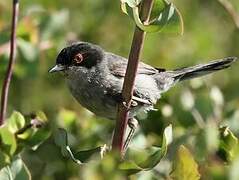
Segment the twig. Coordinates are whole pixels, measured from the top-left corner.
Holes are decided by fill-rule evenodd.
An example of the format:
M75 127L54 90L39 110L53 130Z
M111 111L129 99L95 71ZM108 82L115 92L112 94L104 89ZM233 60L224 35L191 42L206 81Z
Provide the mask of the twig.
M191 112L193 117L194 117L194 118L196 122L199 127L199 128L204 129L205 127L205 123L202 116L199 111L195 108L192 108Z
M6 114L8 97L9 87L12 75L13 67L13 65L15 61L16 53L15 54L16 48L16 29L18 17L19 7L19 1L17 0L13 0L13 10L12 21L11 34L10 49L10 53L9 62L5 78L3 84L1 97L1 101L0 118L0 124L1 126L4 122L5 116Z
M27 130L33 127L33 123L32 125L31 123L24 126L24 127L18 130L15 134L15 135L19 135L22 134Z
M239 28L239 15L236 11L232 4L227 0L218 0L218 1L226 10L230 15L232 18L237 28Z
M113 138L112 147L114 150L118 150L121 154L121 156L123 156L123 152L124 136L127 126L128 120L128 111L130 107L132 98L134 85L138 67L140 54L143 46L143 42L145 37L145 32L141 30L137 27L135 27L135 30L132 43L126 72L123 87L122 94L124 102L124 103L119 104L117 117L115 130ZM142 3L141 8L141 17L142 21L146 22L149 20L150 14L153 4L153 0L144 0Z

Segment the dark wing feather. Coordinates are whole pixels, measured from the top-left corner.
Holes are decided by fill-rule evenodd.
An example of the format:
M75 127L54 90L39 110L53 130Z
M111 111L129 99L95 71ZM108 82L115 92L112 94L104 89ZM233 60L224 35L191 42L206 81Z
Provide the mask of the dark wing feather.
M126 72L127 64L128 63L127 59L120 56L114 55L116 54L107 53L107 58L110 63L108 63L108 66L111 73L112 74L115 76L120 77L124 77ZM141 74L153 75L159 72L159 69L153 68L153 67L142 62L139 63L137 74ZM160 71L165 71L164 69L160 69Z
M128 62L126 58L121 57L111 53L107 53L108 67L111 74L117 77L122 78L125 76L127 65ZM159 72L164 71L166 70L162 69L158 69L154 68L151 66L140 62L138 68L137 74L142 74L153 75ZM145 97L146 96L135 90L134 92L133 101L137 102L137 104L143 104L151 106L152 104L152 103L149 98ZM123 101L122 100L121 94L120 90L115 90L118 88L112 88L114 89L113 93L112 90L107 91L110 96L117 102Z

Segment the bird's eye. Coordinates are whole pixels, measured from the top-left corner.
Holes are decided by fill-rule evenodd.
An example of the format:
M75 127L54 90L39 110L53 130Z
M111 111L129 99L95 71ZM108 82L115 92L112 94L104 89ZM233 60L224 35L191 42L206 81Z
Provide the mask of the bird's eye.
M83 60L83 55L80 53L79 53L75 55L74 60L76 64L80 64Z

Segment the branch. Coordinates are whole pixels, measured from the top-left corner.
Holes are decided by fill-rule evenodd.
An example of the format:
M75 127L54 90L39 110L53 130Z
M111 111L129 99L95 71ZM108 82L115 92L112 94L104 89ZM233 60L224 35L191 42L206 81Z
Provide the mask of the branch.
M127 126L128 120L128 115L131 104L132 97L136 74L137 74L137 69L138 67L140 54L143 47L143 44L145 36L145 32L141 30L136 26L131 47L130 53L124 81L122 93L124 104L120 103L118 107L118 111L115 130L113 138L112 147L114 150L118 150L121 154L121 156L123 156L123 152L124 136ZM153 4L153 0L145 0L142 2L141 17L141 18L143 22L147 22L149 20L150 14Z
M10 53L9 62L7 70L3 84L1 97L1 101L0 118L0 124L1 126L4 122L5 117L7 108L8 97L9 87L12 75L13 67L16 57L16 29L18 16L19 8L19 1L17 0L13 0L13 7L12 23L11 32L10 49Z
M236 11L236 10L231 3L227 0L218 0L218 1L226 10L232 18L237 28L239 28L239 15Z

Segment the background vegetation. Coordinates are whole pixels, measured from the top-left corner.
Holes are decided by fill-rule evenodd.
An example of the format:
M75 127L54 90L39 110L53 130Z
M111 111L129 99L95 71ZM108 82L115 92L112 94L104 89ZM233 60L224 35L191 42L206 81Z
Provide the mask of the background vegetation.
M58 74L50 75L47 70L55 63L55 59L60 49L72 41L79 40L97 43L107 50L123 56L127 57L131 43L134 23L120 11L120 1L100 0L77 1L65 0L41 0L35 1L20 0L20 17L17 31L18 39L18 54L11 86L8 112L8 116L15 110L20 111L26 116L36 111L43 110L48 118L48 128L53 132L59 127L65 128L69 134L69 143L75 150L87 149L111 142L111 135L115 123L96 117L77 103L70 94L64 82L64 78ZM153 171L140 172L132 178L152 179L167 178L174 167L172 162L180 145L184 145L189 149L198 165L200 173L203 179L239 179L239 158L238 153L232 154L220 150L221 136L218 126L227 125L235 135L239 137L239 95L238 91L239 83L238 69L239 63L235 63L231 68L206 77L179 84L164 95L157 105L159 111L140 116L140 129L134 139L132 146L145 147L161 144L163 130L168 124L172 124L173 130L173 142L169 147L167 155L157 166ZM198 0L192 1L188 0L174 1L183 16L185 32L183 36L163 34L147 34L142 58L144 62L156 67L163 67L170 69L206 62L210 60L230 56L239 56L239 30L228 13L218 1ZM37 150L26 149L22 156L32 175L32 179L42 179L46 180L57 179L98 178L111 177L120 178L121 174L114 173L113 159L108 158L99 166L90 163L87 167L80 167L67 158L63 158L58 147L54 144L52 135L48 140L39 146ZM0 83L2 83L8 61L11 11L11 1L0 0ZM239 12L239 4L234 0L234 6Z

